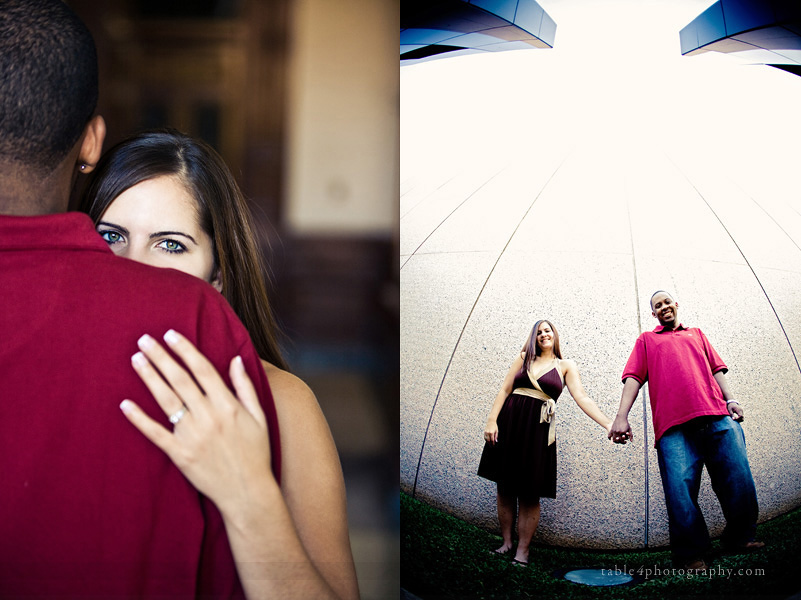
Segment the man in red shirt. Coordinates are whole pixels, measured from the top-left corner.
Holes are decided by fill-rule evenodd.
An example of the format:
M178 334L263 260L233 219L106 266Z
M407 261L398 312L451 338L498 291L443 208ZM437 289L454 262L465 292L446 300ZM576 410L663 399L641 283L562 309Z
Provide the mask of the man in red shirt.
M748 462L742 426L743 410L729 392L725 375L727 367L699 328L686 328L677 318L678 304L669 293L659 290L651 298L652 314L661 324L652 331L642 333L636 342L622 376L624 385L618 413L608 436L616 443L625 443L633 438L628 416L641 386L649 381L649 393L660 471L666 500L671 546L674 563L692 570L706 570L704 559L711 547L708 530L697 502L702 471L705 464L727 523L722 538L723 545L734 551L749 551L764 547L763 543L754 541L758 509L755 487Z
M146 598L243 597L221 515L210 501L199 494L162 451L131 426L118 407L128 397L166 428L172 426L130 364L140 337L146 333L158 338L173 328L193 341L227 380L229 360L240 354L262 402L268 422L273 473L279 478L280 452L275 411L263 368L243 326L219 293L199 279L168 269L157 269L116 257L85 214L65 213L72 184L79 173L91 171L100 154L105 131L103 120L94 114L97 95L97 66L94 42L82 23L61 0L4 0L0 6L0 229L0 474L0 598Z

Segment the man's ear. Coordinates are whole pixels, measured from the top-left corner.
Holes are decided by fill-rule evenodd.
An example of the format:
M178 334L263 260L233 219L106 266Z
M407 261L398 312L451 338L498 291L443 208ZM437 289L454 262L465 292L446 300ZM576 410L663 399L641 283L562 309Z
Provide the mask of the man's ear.
M80 172L85 173L91 172L95 167L100 158L106 133L106 125L102 116L96 114L87 124L82 135L81 144L77 162Z

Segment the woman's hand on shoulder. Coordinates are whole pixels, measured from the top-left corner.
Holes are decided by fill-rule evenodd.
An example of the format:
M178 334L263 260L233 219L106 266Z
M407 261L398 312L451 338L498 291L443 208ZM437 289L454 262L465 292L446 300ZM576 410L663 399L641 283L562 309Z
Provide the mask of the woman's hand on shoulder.
M224 518L231 547L249 597L273 596L284 597L303 588L302 597L357 598L358 590L348 538L343 477L330 433L312 391L296 377L275 368L266 369L279 419L283 474L280 490L271 472L268 429L259 400L240 360L234 359L229 370L235 393L230 391L211 363L184 337L164 338L186 367L182 367L154 339L146 340L134 361L136 370L166 414L173 416L173 433L149 417L129 400L122 408L133 424L171 458L191 483L217 505ZM288 567L298 578L297 582L285 579Z
M126 416L149 440L162 449L195 487L214 502L223 514L239 510L252 494L251 485L276 485L270 466L269 438L265 416L259 403L258 397L239 356L230 361L229 373L236 392L231 391L212 364L183 336L171 331L163 336L170 349L183 361L185 368L169 355L161 345L148 335L139 340L140 351L132 359L134 369L153 395L159 405L174 424L172 432L148 416L132 401L126 399L121 406Z

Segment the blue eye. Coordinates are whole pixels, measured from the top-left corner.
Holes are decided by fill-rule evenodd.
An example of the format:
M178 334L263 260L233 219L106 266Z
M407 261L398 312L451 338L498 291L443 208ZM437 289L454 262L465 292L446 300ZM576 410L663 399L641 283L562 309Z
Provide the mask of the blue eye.
M172 239L168 239L161 242L156 246L168 253L182 253L186 251L186 247L178 241Z
M110 245L120 242L122 240L122 236L119 232L108 230L99 232L102 238Z

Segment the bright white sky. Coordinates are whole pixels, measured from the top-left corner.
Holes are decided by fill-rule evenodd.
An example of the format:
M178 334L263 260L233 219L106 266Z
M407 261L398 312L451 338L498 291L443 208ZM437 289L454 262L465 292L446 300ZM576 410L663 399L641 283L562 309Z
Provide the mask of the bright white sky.
M401 67L401 179L422 174L425 170L446 168L487 155L511 155L533 144L559 144L567 140L603 138L613 152L615 143L629 143L633 136L675 148L690 144L711 147L721 160L747 157L749 164L786 162L786 168L794 172L798 163L797 141L801 132L797 111L801 98L801 78L767 66L748 65L731 56L711 52L691 58L680 55L679 30L711 4L713 0L542 0L538 2L558 24L554 50L535 49L447 58Z

